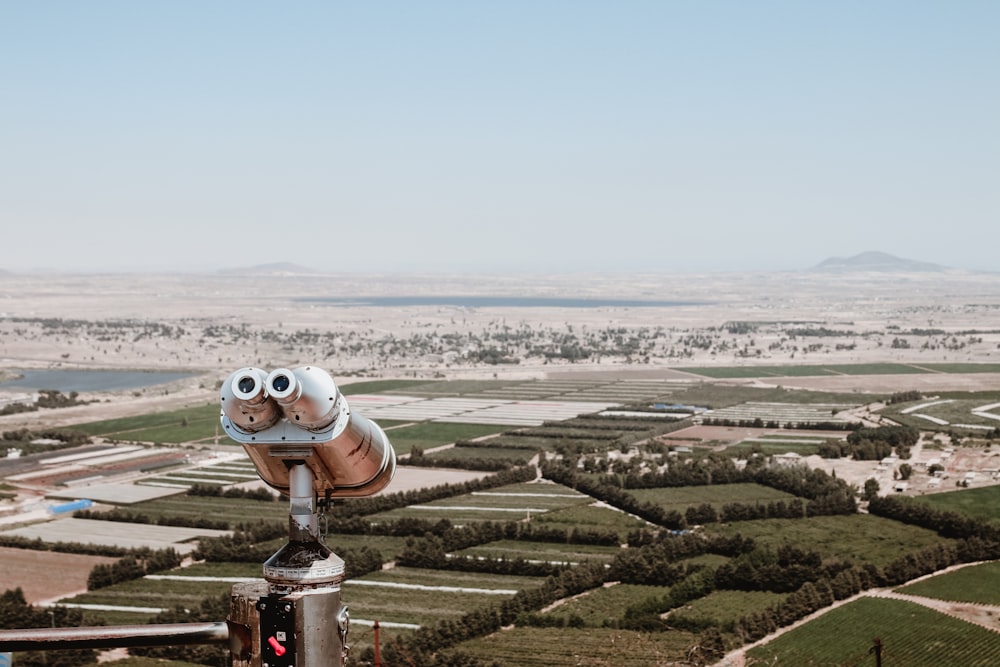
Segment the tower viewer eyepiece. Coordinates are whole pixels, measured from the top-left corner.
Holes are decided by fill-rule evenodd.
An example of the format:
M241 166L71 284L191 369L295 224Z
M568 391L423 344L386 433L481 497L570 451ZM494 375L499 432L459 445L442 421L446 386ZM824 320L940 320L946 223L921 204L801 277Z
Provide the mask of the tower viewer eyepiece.
M222 425L228 436L242 445L250 457L263 481L283 493L289 493L289 469L302 461L312 470L314 491L321 497L354 497L371 495L383 489L392 480L396 464L395 453L383 430L375 423L352 411L328 372L315 366L303 366L291 370L282 368L269 372L251 367L236 370L223 384L220 395Z

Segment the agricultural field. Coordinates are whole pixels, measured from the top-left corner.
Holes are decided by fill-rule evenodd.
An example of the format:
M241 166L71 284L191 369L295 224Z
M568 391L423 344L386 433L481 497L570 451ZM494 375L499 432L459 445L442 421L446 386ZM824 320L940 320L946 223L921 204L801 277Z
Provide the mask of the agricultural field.
M941 538L933 531L866 514L840 516L821 516L802 519L769 519L710 525L705 532L730 536L738 534L774 548L786 543L817 551L825 558L836 557L850 560L857 564L870 563L882 568L903 554L950 541Z
M1000 522L1000 485L990 486L923 495L914 497L914 501L926 504L936 509L944 511L957 512L974 518Z
M517 627L459 644L448 653L461 653L478 659L489 665L494 660L497 664L524 667L576 667L582 665L613 665L617 667L644 667L677 663L688 658L689 650L698 641L696 635L681 631L651 633L605 628L548 628Z
M205 465L185 466L179 469L169 470L162 473L144 477L139 483L146 485L157 485L171 487L191 487L197 485L216 486L221 487L253 481L257 481L259 477L249 458L241 450L234 454L239 458L214 463L210 462Z
M833 421L837 421L835 414L855 406L855 404L827 403L813 403L809 404L766 402L752 401L712 411L705 416L705 420L740 422L759 420L767 424L772 422L784 427L789 425L814 424Z
M722 628L725 632L733 632L737 622L748 614L780 604L787 597L782 594L760 591L745 591L717 590L682 607L671 611L667 617L667 624L687 628L705 627L712 625Z
M477 492L379 513L367 518L374 523L405 517L429 519L447 518L455 524L483 521L506 521L519 520L547 512L576 505L584 505L593 502L592 498L561 485L547 484L516 484L482 492Z
M751 455L756 454L770 456L793 453L803 456L816 455L820 445L830 439L843 440L847 435L843 433L837 434L830 433L818 434L808 431L803 431L798 434L781 435L777 434L769 434L758 437L750 437L726 448L723 453L733 457L747 458Z
M615 584L592 590L569 599L545 612L545 616L566 619L567 625L570 618L579 618L586 627L598 628L605 627L606 622L622 618L628 608L648 598L662 598L668 591L668 587L627 584Z
M946 430L950 428L962 429L966 432L986 437L994 429L1000 427L1000 393L996 392L957 393L947 392L935 397L887 406L880 413L898 422L926 430Z
M199 407L186 408L137 416L112 419L73 425L71 429L81 431L90 435L116 440L124 440L141 442L178 443L204 441L214 438L220 431L220 409L218 403L210 403Z
M372 621L393 624L433 625L442 620L455 620L467 613L483 607L495 605L512 596L515 591L536 588L544 583L544 578L395 567L346 581L343 585L343 599L350 607L353 623L362 620L366 625ZM362 628L351 643L358 649L370 644L372 639ZM383 626L382 641L388 641L393 636L410 630Z
M460 440L472 440L499 433L509 427L493 425L457 423L427 422L422 422L391 428L385 432L397 454L401 455L409 453L415 446L425 450L453 443ZM381 420L378 425L383 426Z
M846 405L863 405L883 398L878 394L829 391L796 391L780 387L769 388L761 387L700 384L687 389L672 396L671 400L691 405L705 406L714 410L749 402L810 405L817 404Z
M517 465L525 465L536 455L536 451L524 448L484 446L459 446L447 448L412 459L411 463L418 464L437 459L456 462L460 465L469 465L469 462L476 461L500 460L516 462Z
M851 375L898 375L927 373L932 364L916 366L907 364L885 363L872 363L868 364L794 365L770 366L704 367L686 367L681 370L713 379L733 379L752 378ZM993 368L977 372L998 372ZM979 367L979 364L968 364L969 367ZM994 364L982 366L1000 367Z
M17 588L21 588L27 603L33 604L86 589L87 579L92 569L97 565L114 563L117 559L109 557L61 553L28 549L0 547L0 592ZM59 577L52 577L51 572L59 572Z
M555 510L534 516L532 522L542 528L563 530L568 533L576 529L583 531L590 530L601 531L612 530L617 532L621 543L626 541L628 533L637 529L651 527L647 522L608 506L590 504L588 505L577 505Z
M935 576L896 589L899 593L935 598L941 600L1000 606L1000 587L985 585L985 582L1000 582L1000 562L993 562L965 567L948 573Z
M594 589L540 613L568 626L584 623L586 631L571 627L549 628L519 627L457 646L454 650L513 665L645 665L684 660L699 638L679 629L652 635L604 627L642 599L667 595L669 588L618 584ZM670 401L738 410L750 405L762 419L808 414L810 421L830 421L835 410L875 400L873 395L712 386L703 383L552 381L493 382L489 381L423 382L391 384L361 382L345 386L364 394L381 390L433 397L478 395L491 398L635 402L638 408L649 408L644 402L670 395ZM583 450L620 452L637 443L679 427L650 419L614 419L590 416L515 430L498 425L378 420L401 456L418 447L430 458L516 458L534 455L534 446L549 452ZM370 645L373 637L363 621L420 625L459 620L465 613L502 602L517 591L542 586L544 578L393 567L343 583L344 599L357 623L351 631L355 651ZM446 519L456 526L485 521L532 521L544 530L616 532L622 544L631 532L651 525L559 484L515 484L365 516L372 523L404 518ZM742 535L774 548L786 543L817 550L825 557L884 566L902 554L946 541L931 532L867 514L792 520L751 521L709 526L707 532ZM211 518L231 526L261 519L283 524L287 521L287 502L178 495L132 505L126 509L156 518ZM233 583L227 580L204 582L148 578L88 593L71 601L130 606L195 608L205 595L226 595ZM214 438L219 411L213 404L205 414L191 409L87 425L109 438L188 443L204 428L203 444ZM754 483L629 491L639 500L682 512L691 506L709 502L718 509L728 503L751 504L793 500L796 496ZM622 550L617 546L587 546L567 543L502 540L458 550L455 555L554 562L610 561ZM748 611L774 605L784 597L776 594L718 591L673 611L668 619L686 628L717 624L725 631ZM828 433L784 430L750 438L725 451L812 454ZM179 473L167 471L151 481L226 485L257 478L246 460L214 463ZM387 561L398 557L411 538L333 533L324 539L336 551L373 547ZM260 563L199 563L171 575L260 578ZM125 611L87 612L91 622L142 623L153 615ZM708 553L682 562L716 567L728 559ZM476 438L487 446L449 447L438 453L425 451ZM406 628L383 626L383 641L412 632ZM973 506L998 507L1000 496L974 497ZM276 550L286 539L270 540L263 548ZM992 569L979 576L997 577Z
M575 565L587 561L610 563L620 550L619 546L603 546L512 540L501 540L467 548L454 553L455 556L471 556L481 558L514 560L521 559L531 562L566 563Z
M186 580L142 578L123 582L108 587L86 592L61 601L63 603L118 606L157 609L172 609L177 606L190 609L196 609L204 597L227 594L233 586L233 582L221 581ZM155 615L156 611L151 611L149 615Z
M277 499L272 502L239 498L192 496L184 494L179 494L145 502L128 507L129 511L137 512L149 517L154 522L165 517L182 517L190 520L209 519L226 523L232 528L241 523L254 522L263 519L285 522L288 516L288 504Z
M683 514L688 507L710 504L717 510L727 503L764 504L779 501L786 502L797 499L794 495L765 486L751 483L642 489L630 489L628 493L641 501L657 505L667 510L676 510Z
M875 637L881 638L883 664L911 667L939 667L943 665L960 665L964 667L992 667L1000 663L1000 634L906 601L866 597L832 610L807 623L747 652L748 658L769 665L853 665L872 664L870 652Z

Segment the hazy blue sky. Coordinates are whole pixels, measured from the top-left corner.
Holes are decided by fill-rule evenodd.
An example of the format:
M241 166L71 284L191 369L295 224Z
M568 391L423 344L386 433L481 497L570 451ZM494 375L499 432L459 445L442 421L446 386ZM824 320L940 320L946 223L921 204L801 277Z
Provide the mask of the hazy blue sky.
M1000 1L724 1L709 0L296 2L128 1L9 1L0 3L0 270L214 269L286 260L329 271L713 271L806 268L830 256L873 250L969 269L1000 270Z

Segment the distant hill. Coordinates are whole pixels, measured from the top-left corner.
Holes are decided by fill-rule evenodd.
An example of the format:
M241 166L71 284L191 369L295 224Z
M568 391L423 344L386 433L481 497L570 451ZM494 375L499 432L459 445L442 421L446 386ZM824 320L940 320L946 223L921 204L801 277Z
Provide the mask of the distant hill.
M834 257L825 260L811 269L812 271L825 272L883 272L887 273L916 272L940 272L949 271L948 267L931 263L918 261L897 257L883 252L869 251L847 258Z
M320 272L291 262L276 262L246 267L242 267L220 270L220 273L231 275L292 275L315 274Z

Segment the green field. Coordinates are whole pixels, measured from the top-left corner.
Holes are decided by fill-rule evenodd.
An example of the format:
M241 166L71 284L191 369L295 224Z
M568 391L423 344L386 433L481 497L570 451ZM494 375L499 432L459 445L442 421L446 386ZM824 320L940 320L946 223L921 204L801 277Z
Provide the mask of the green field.
M875 664L870 652L875 637L881 638L883 664L911 667L939 667L943 665L967 667L994 667L1000 663L1000 634L906 601L870 598L864 598L835 609L761 646L748 650L747 655L759 664L800 667L810 665L862 665Z
M179 494L145 502L127 507L129 511L138 512L149 516L153 521L164 516L180 516L193 519L208 518L217 521L226 521L232 527L239 523L254 522L261 519L270 519L286 523L289 511L287 503L279 500L272 502L235 498L192 496Z
M705 406L718 409L747 402L767 402L808 405L813 404L830 404L861 405L880 399L878 394L861 394L850 392L792 391L781 387L769 388L702 384L672 395L671 400L687 404Z
M521 667L576 667L582 665L624 667L648 667L656 665L684 664L690 648L698 642L696 636L686 632L674 631L654 634L604 628L548 628L516 627L478 639L459 644L447 653L463 653L479 659L489 665L494 660L497 664Z
M1000 422L994 419L977 415L973 411L985 406L1000 402L1000 395L996 392L972 392L944 394L935 400L925 399L887 406L881 413L895 421L925 430L946 430L953 425L962 424L983 426L993 428L1000 427ZM917 415L925 415L947 422L947 425L939 425ZM929 406L909 413L903 411L922 405ZM975 435L982 437L986 433L979 429L973 429ZM1000 409L994 409L993 413L1000 414Z
M778 605L787 597L782 594L759 591L743 591L717 590L702 598L693 601L683 607L673 611L667 617L667 623L688 627L691 623L705 626L712 625L720 627L725 631L732 632L740 619L750 613Z
M965 374L982 373L995 373L1000 372L1000 364L982 363L922 363L916 365L922 368L926 368L933 371L943 373Z
M961 513L974 518L996 521L1000 521L1000 485L991 486L938 493L914 497L913 501L927 504L939 510Z
M91 435L113 439L145 442L180 443L211 439L221 430L220 421L220 408L217 402L195 407L131 417L72 425L69 429L82 431Z
M894 375L927 373L928 365L915 366L906 364L886 363L866 364L800 365L717 367L687 367L677 369L682 371L716 379L736 379L762 377L800 377L846 375Z
M652 598L661 598L669 592L668 587L625 584L617 584L605 586L567 600L546 613L547 616L563 618L580 617L586 626L596 628L603 627L606 621L621 618L627 609L645 599Z
M795 453L801 456L809 456L818 453L819 444L797 442L786 440L770 439L765 442L758 441L750 442L743 442L727 447L723 453L730 457L746 458L753 454L757 453L767 456L771 456L789 453Z
M788 501L796 499L794 495L765 486L752 483L646 489L630 489L629 493L642 502L649 502L669 510L676 510L682 513L689 507L707 503L719 509L725 504L737 502L747 504L768 503L778 501Z
M994 562L965 567L948 573L935 576L897 589L902 593L952 601L1000 606L1000 587L995 584L1000 581L1000 562ZM985 585L991 581L994 585Z
M350 605L352 617L373 620L431 625L441 620L456 620L469 611L499 603L513 595L512 591L535 588L545 583L543 578L401 568L393 568L366 575L357 580L348 580L343 585L343 597ZM388 585L368 585L358 581L380 582Z
M414 447L425 449L436 447L453 443L460 440L470 440L493 434L500 433L510 427L494 425L450 423L434 422L421 422L391 429L385 432L397 454L407 454Z
M585 561L610 562L620 552L620 547L542 542L514 540L501 540L463 549L455 553L456 556L469 556L508 560L521 559L532 561L541 561L557 563L580 563Z
M530 449L506 447L467 447L455 446L424 455L421 459L413 460L413 465L421 465L422 461L437 459L458 462L459 467L467 461L494 460L501 460L514 461L521 465L527 464L537 453Z
M880 567L887 565L903 554L950 541L942 539L933 531L866 514L840 516L821 516L804 519L772 519L724 524L712 524L705 532L727 535L740 535L753 538L760 544L775 548L786 543L817 551L824 557L838 557L850 560L857 564L871 563Z
M445 518L456 524L483 521L517 521L546 512L576 505L583 505L592 502L591 498L561 485L514 484L487 491L463 495L405 507L369 516L373 523L392 519L417 517L427 519Z
M203 598L228 593L232 587L232 582L153 580L143 578L124 582L78 595L70 599L63 599L64 602L124 606L165 608L171 609L177 606L192 609L198 608Z
M532 522L543 528L570 531L574 529L584 530L613 530L618 533L620 542L624 543L629 532L649 526L646 522L621 511L604 506L590 505L575 505L570 507L555 510L532 517Z

